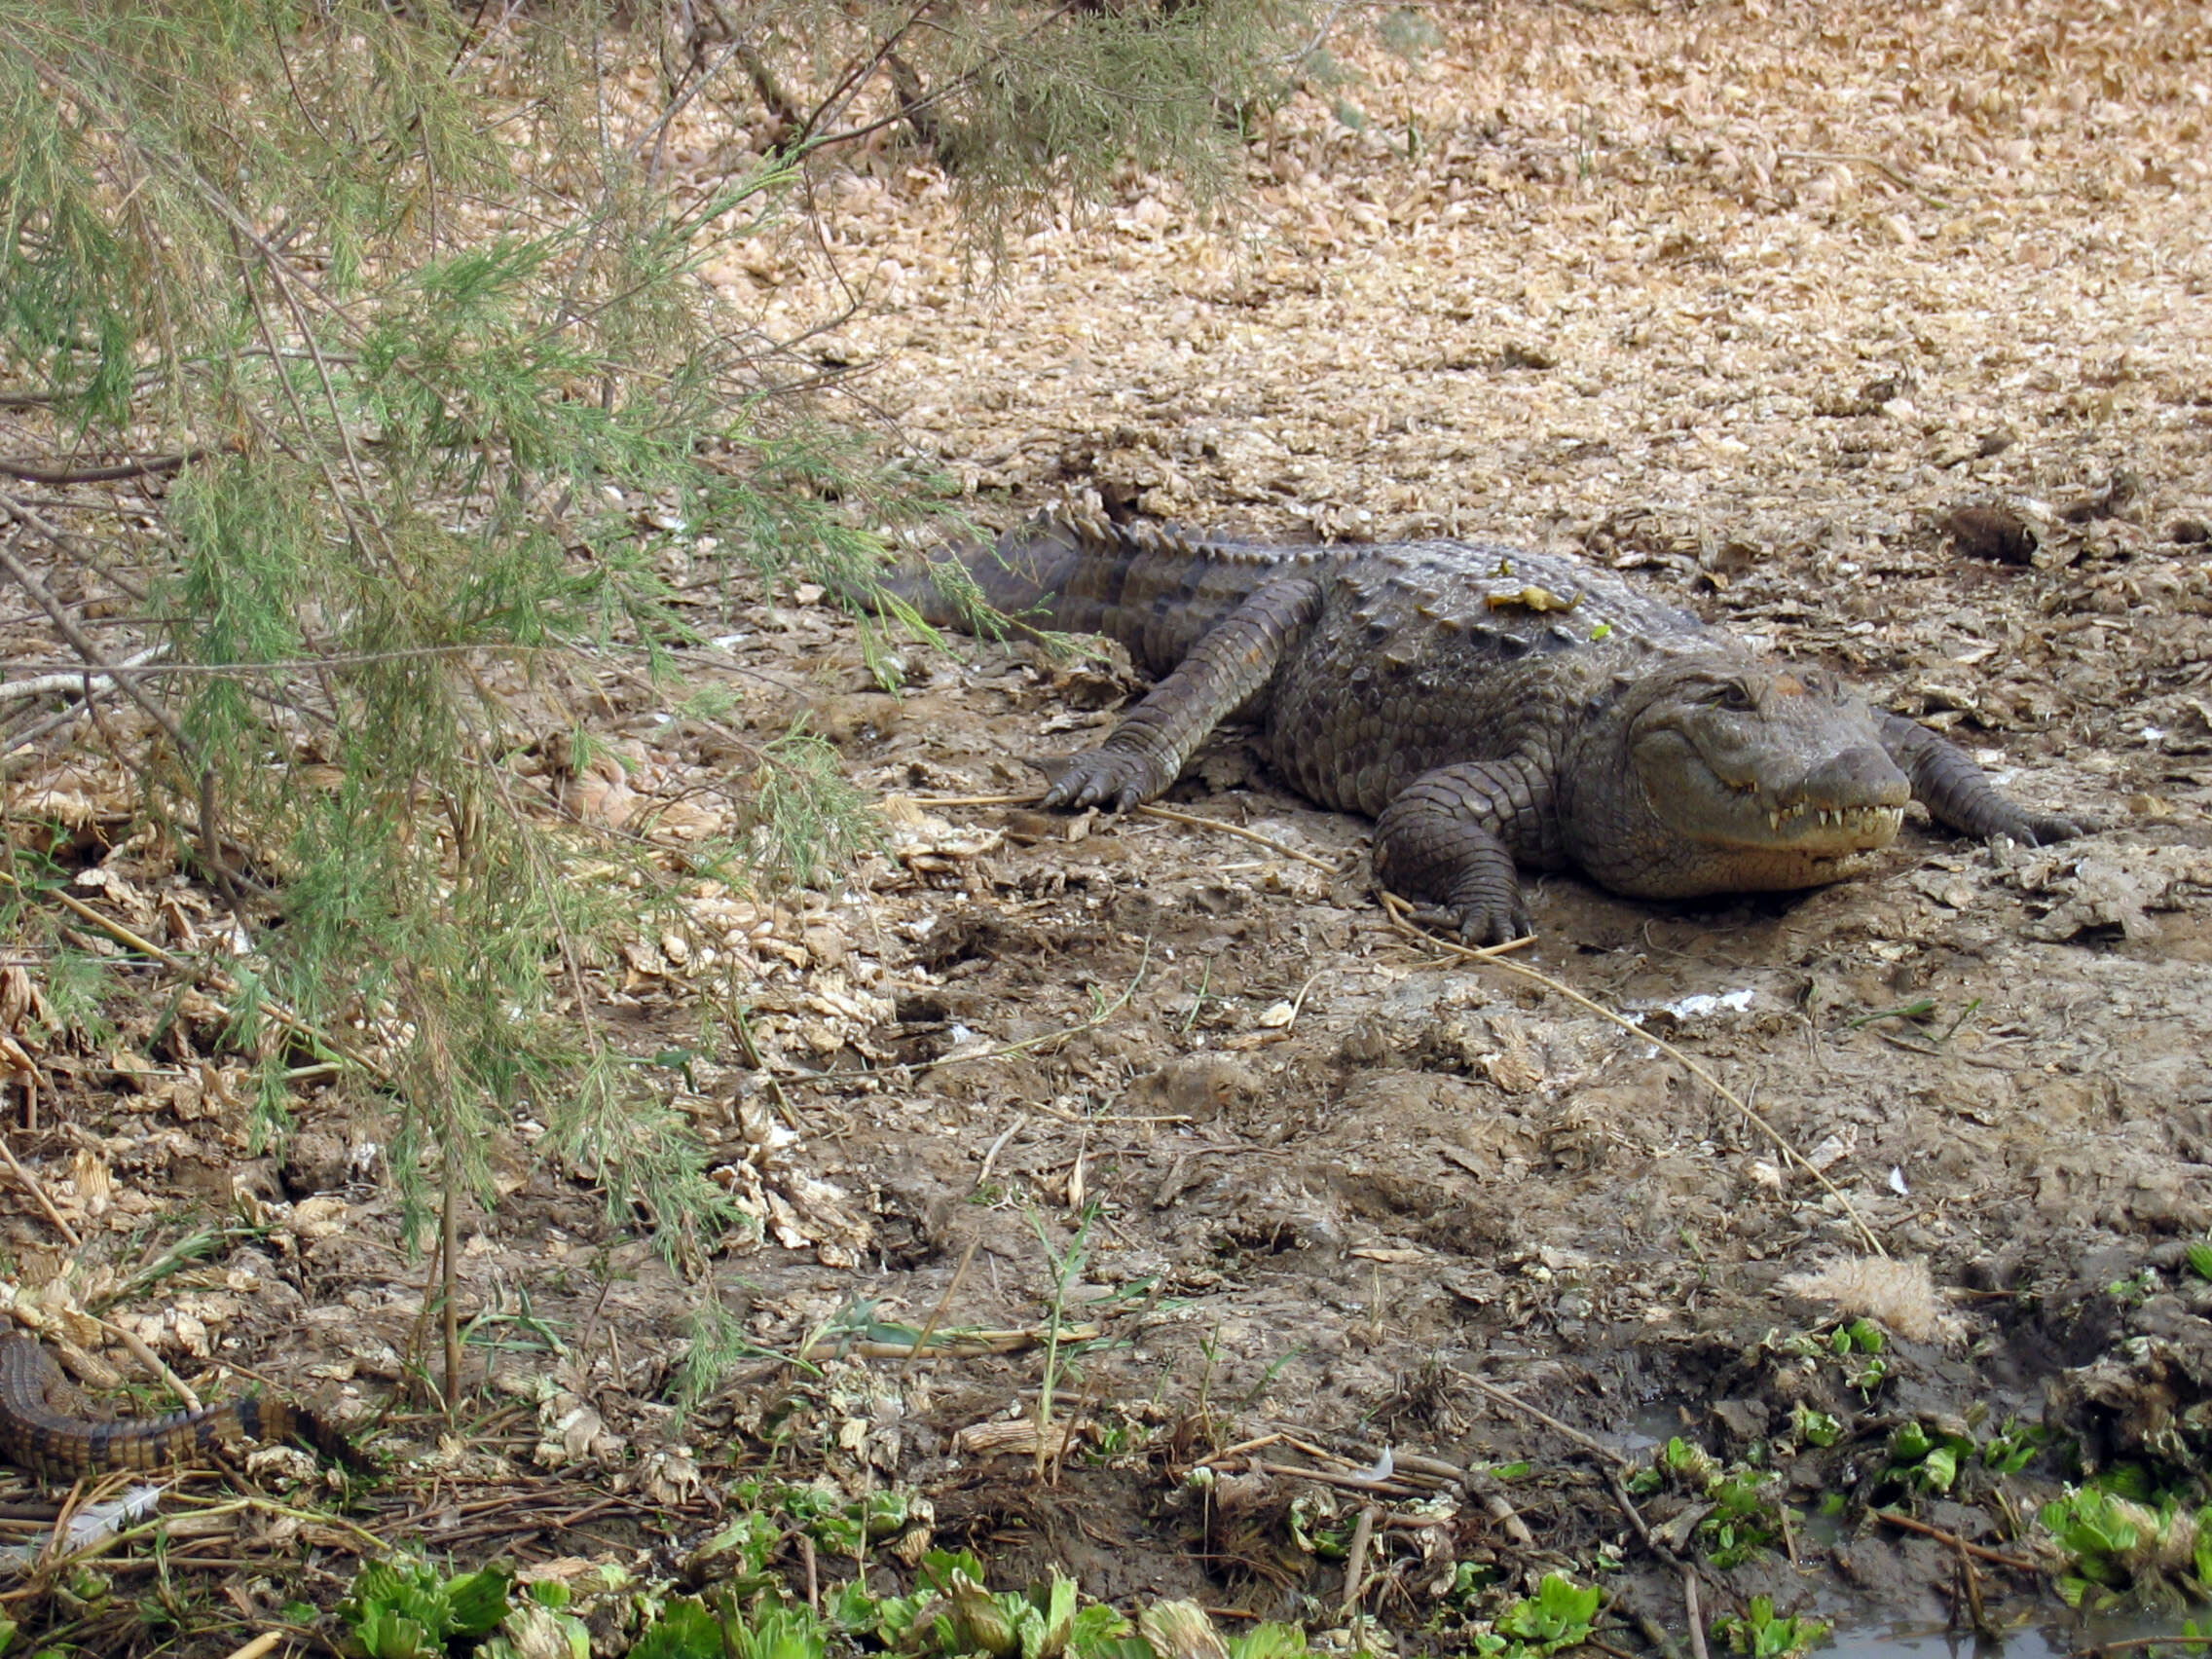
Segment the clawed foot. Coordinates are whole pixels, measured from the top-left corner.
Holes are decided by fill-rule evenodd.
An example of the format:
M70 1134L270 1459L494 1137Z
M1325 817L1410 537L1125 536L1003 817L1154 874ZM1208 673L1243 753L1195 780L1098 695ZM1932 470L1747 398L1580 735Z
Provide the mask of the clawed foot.
M1457 939L1461 943L1476 948L1498 945L1532 935L1534 930L1531 915L1518 891L1507 898L1490 894L1459 902L1410 905L1409 917L1420 927Z
M2033 847L2046 846L2096 832L2100 826L2089 820L2013 809L1986 831L1986 838L2005 835L2024 846Z
M1077 809L1098 806L1117 812L1127 810L1162 793L1168 783L1157 779L1155 767L1143 756L1108 747L1097 749L1061 759L1036 762L1052 779L1041 802L1045 807Z

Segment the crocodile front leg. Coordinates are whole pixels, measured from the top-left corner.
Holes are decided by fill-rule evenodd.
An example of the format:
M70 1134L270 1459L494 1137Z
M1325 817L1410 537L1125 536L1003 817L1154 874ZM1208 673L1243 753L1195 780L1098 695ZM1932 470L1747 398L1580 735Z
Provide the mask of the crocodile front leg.
M1380 884L1419 902L1415 916L1426 924L1446 928L1472 944L1501 943L1532 932L1532 922L1517 876L1516 847L1533 863L1556 863L1547 827L1553 809L1550 780L1525 758L1455 764L1422 774L1391 801L1378 820L1374 842L1374 868Z
M1216 725L1272 680L1284 652L1309 630L1321 606L1321 586L1309 575L1285 575L1266 581L1199 640L1189 655L1151 691L1097 749L1072 756L1060 769L1043 798L1047 807L1106 805L1122 811L1162 793L1175 782L1189 758Z
M2067 839L2085 833L2086 826L2070 818L2028 811L2006 797L1972 758L1945 738L1913 720L1890 711L1875 710L1879 731L1885 749L1910 782L1912 793L1938 823L1984 840L2004 835L2030 847Z

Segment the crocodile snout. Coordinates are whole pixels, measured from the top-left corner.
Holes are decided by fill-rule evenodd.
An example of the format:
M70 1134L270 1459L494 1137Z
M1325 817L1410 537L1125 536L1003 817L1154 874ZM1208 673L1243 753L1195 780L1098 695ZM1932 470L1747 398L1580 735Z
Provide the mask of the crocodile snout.
M1910 798L1910 782L1880 746L1864 745L1848 749L1818 763L1797 782L1792 804L1818 809L1902 808Z

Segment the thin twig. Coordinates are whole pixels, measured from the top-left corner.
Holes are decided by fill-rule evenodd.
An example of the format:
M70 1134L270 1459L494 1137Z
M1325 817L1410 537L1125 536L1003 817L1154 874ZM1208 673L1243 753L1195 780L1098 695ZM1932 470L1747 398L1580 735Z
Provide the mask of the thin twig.
M172 473L214 453L206 448L199 448L182 454L147 458L137 461L99 467L76 468L43 467L24 462L0 460L0 475L25 482L54 487L107 482Z
M1989 1639L1997 1635L1988 1618L1980 1589L1979 1577L1972 1556L1965 1548L1963 1539L1957 1544L1957 1561L1972 1628L1978 1637Z
M1872 1512L1877 1520L1951 1546L1971 1556L2025 1573L2037 1574L2046 1570L2035 1562L1966 1541L1957 1534L1887 1509L1877 1509Z
M1302 1466L1270 1462L1255 1462L1261 1472L1284 1478L1304 1479L1348 1491L1382 1496L1416 1496L1422 1488L1385 1477L1343 1474Z
M1709 1659L1696 1572L1685 1563L1681 1570L1681 1578L1691 1651L1694 1659Z
M1206 817L1185 813L1146 803L1132 810L1137 814L1237 836L1282 856L1294 859L1333 874L1345 874L1342 866L1236 825Z
M198 1411L202 1404L199 1394L172 1370L148 1344L135 1334L107 1320L92 1315L95 1323L104 1331L122 1343L145 1368L174 1393L187 1411Z
M1623 1468L1635 1468L1636 1460L1575 1429L1515 1395L1481 1379L1454 1368L1453 1375L1488 1397L1522 1413L1584 1449Z
M89 686L87 677L81 669L59 671L0 685L0 701L85 689ZM148 647L115 665L118 671L126 671L142 666L164 655L170 648L166 643ZM117 682L117 675L104 673L91 676L89 691L95 693L113 688Z
M18 1160L4 1134L0 1134L0 1156L18 1182L44 1212L50 1221L73 1250L81 1249L83 1240L56 1209L41 1185Z
M1340 1610L1342 1615L1348 1616L1358 1604L1363 1587L1367 1554L1372 1540L1378 1511L1374 1504L1363 1506L1348 1547Z
M971 1238L954 1273L901 1365L899 1375L903 1380L910 1373L916 1359L930 1341L970 1268L980 1242L979 1238Z
M1672 1549L1655 1538L1617 1473L1608 1469L1606 1473L1607 1482L1617 1506L1629 1522L1640 1542L1647 1551L1671 1564L1679 1565L1679 1559Z
M1847 1197L1825 1174L1813 1164L1765 1119L1698 1061L1674 1045L1550 976L1523 964L1488 955L1482 959L1504 971L1537 983L1665 1052L1705 1084L1769 1138L1786 1159L1805 1170L1836 1201L1873 1254L1886 1258L1888 1254ZM1464 950L1422 931L1420 937L1442 946ZM1404 906L1404 902L1393 895L1383 895L1386 906Z
M1026 1126L1028 1119L1026 1113L1018 1115L1014 1123L1011 1125L995 1140L987 1151L980 1166L975 1189L979 1192L988 1179L992 1167L999 1153L1014 1136Z

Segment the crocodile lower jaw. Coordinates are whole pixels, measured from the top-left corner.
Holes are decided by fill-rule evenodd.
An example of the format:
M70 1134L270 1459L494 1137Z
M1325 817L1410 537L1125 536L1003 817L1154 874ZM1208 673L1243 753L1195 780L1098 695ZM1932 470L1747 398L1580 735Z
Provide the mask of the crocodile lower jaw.
M1893 841L1902 828L1903 808L1883 806L1826 808L1800 802L1769 809L1767 826L1777 836L1807 834L1816 839L1839 841L1853 848L1880 846Z

